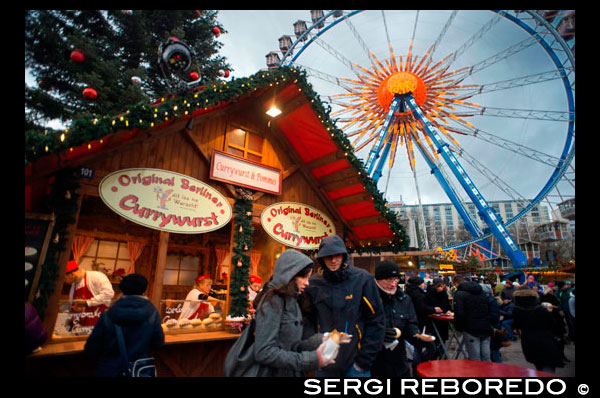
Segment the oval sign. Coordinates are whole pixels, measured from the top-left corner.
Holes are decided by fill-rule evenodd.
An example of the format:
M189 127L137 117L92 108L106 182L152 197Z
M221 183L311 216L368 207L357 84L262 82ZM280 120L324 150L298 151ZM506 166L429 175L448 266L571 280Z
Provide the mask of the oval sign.
M274 239L284 245L300 249L311 250L318 249L321 241L324 237L335 234L335 227L331 219L321 211L310 206L304 204L293 202L279 202L265 208L261 214L261 223L264 230Z
M212 187L196 179L177 173L165 170L144 168L134 168L116 171L103 178L99 185L100 197L106 205L119 215L135 223L151 228L163 231L186 234L192 234L203 233L219 229L227 224L232 216L232 209L226 198Z

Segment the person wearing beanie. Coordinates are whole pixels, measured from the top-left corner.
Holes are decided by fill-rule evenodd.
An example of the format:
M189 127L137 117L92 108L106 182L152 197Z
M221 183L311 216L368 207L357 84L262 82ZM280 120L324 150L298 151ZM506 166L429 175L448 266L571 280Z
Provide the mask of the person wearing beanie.
M407 295L411 297L417 316L420 331L425 330L425 334L434 334L432 319L427 316L430 315L444 312L441 308L436 306L430 305L427 300L427 294L425 291L425 282L421 277L415 276L411 276L408 280L405 287ZM437 350L435 342L418 341L417 345L414 345L414 349L412 365L414 377L416 374L416 368L421 362L425 362L434 359L437 354Z
M515 291L513 297L515 305L513 311L514 327L520 331L522 351L527 361L534 364L537 370L551 373L555 373L556 367L564 367L564 343L562 340L562 328L553 313L540 304L538 293L534 290L525 288Z
M411 378L411 369L407 357L405 346L405 340L414 345L419 344L415 335L419 333L417 316L411 298L398 287L400 276L399 268L394 262L387 260L378 264L375 269L375 280L383 305L385 317L385 332L383 344L371 368L372 377L377 378L399 377L406 378Z
M366 271L351 265L345 244L339 236L333 235L322 239L317 255L318 268L301 298L301 304L304 314L304 328L305 338L320 332L329 332L335 329L352 335L352 342L341 347L335 363L317 371L317 377L370 377L370 369L381 347L384 337L385 321L382 302L373 276Z
M99 377L116 377L121 375L123 363L120 354L116 332L115 324L121 326L123 332L128 358L130 362L150 356L151 351L160 348L164 343L164 335L159 314L155 307L144 294L147 287L147 280L144 276L137 274L129 274L122 279L119 288L123 294L107 311L101 314L97 323L87 340L84 347L84 354L89 358L96 361L95 375Z
M114 291L111 283L107 276L102 272L83 269L76 261L72 260L67 263L65 279L65 283L71 286L69 293L69 300L72 300L72 312L75 313L71 320L72 327L71 332L80 332L89 333L97 322L100 313L106 311L114 296Z

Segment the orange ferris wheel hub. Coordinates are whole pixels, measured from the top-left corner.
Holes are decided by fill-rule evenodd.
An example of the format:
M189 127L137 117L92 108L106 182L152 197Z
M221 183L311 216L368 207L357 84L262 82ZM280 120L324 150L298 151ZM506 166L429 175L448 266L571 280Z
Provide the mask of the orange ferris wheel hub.
M419 106L422 106L425 101L427 94L426 86L421 78L412 72L404 71L394 73L386 77L379 85L377 95L379 104L387 112L393 99L396 94L405 94L412 92L414 98ZM397 112L396 115L405 115L411 112Z

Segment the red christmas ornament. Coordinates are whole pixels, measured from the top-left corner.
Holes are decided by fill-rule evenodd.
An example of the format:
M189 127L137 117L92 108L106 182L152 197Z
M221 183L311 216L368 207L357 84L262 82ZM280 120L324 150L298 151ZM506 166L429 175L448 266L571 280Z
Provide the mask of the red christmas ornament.
M224 70L224 77L227 78L230 76L230 72L228 70Z
M88 87L83 90L83 95L85 99L90 99L92 100L97 98L98 96L97 92L95 89L91 88Z
M83 63L85 59L84 53L77 49L73 51L72 51L70 55L70 58L73 62L78 63Z
M213 27L212 31L215 36L218 37L220 36L221 32L219 27L215 26L216 27Z
M199 79L199 74L196 72L191 72L189 75L192 80L195 81Z

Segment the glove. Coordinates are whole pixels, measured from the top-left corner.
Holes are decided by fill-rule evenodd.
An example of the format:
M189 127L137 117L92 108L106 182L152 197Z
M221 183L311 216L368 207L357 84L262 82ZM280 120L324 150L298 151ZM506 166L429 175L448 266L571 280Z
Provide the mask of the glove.
M397 328L386 328L385 330L384 341L385 343L389 343L398 338L401 334L400 330Z

